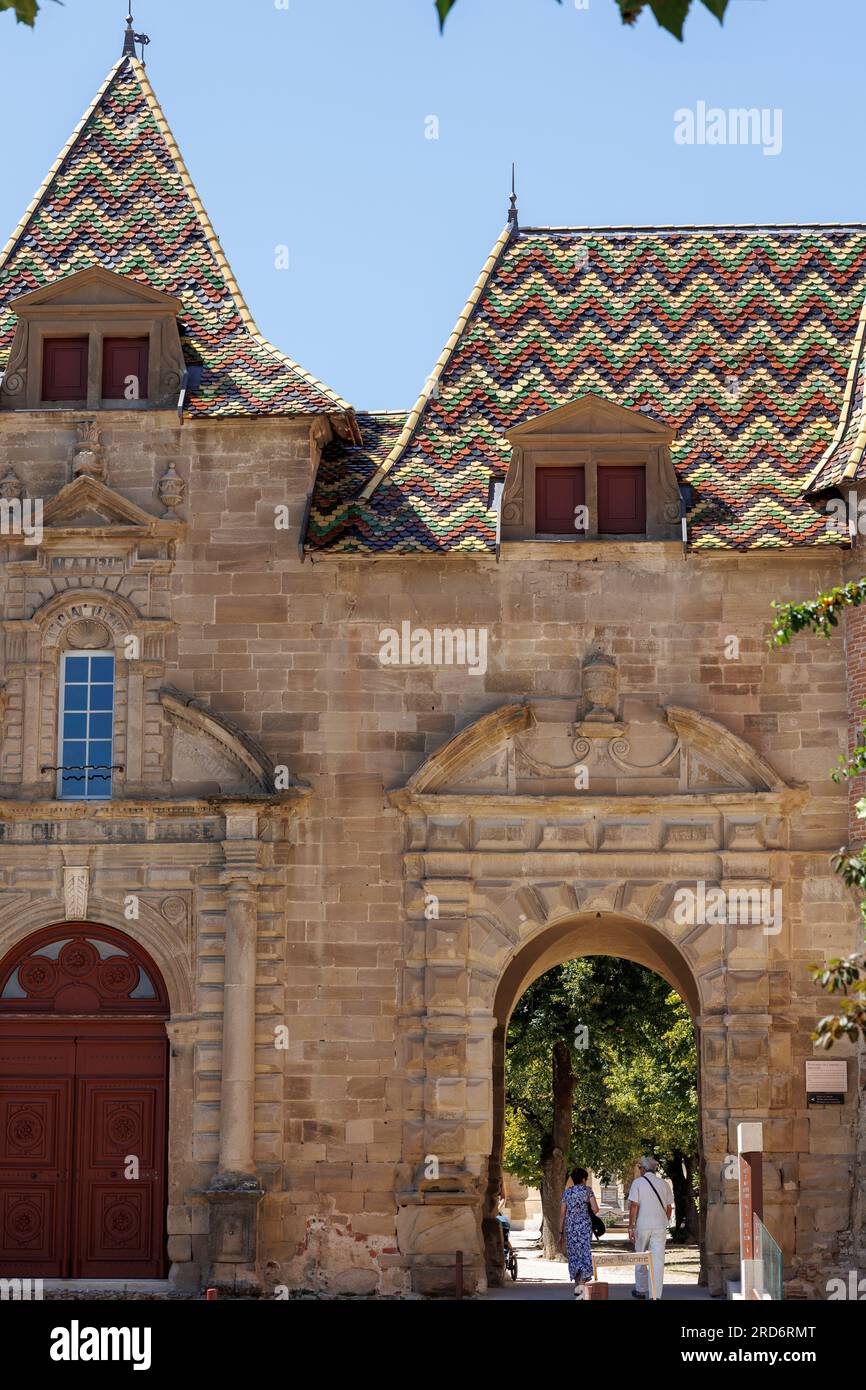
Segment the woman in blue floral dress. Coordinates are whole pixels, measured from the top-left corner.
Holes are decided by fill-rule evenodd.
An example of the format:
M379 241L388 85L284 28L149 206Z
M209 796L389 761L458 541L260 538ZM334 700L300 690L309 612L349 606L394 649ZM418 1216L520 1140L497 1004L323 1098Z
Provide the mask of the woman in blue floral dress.
M560 1211L560 1243L565 1242L570 1277L575 1281L574 1295L581 1296L585 1282L591 1280L593 1270L591 1252L592 1229L589 1209L598 1214L598 1207L591 1189L587 1187L588 1171L582 1168L575 1168L571 1173L572 1186L565 1189Z

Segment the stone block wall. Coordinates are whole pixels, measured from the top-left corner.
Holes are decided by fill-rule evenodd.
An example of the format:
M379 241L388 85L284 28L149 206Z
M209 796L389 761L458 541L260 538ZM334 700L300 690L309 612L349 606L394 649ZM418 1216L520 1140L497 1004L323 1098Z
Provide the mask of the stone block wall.
M824 953L853 949L858 942L857 909L828 866L849 831L847 791L831 783L828 772L846 746L853 691L843 644L801 637L786 651L767 650L771 598L803 599L838 581L846 570L835 553L683 554L678 543L505 544L500 559L460 555L404 557L299 556L299 534L318 448L306 424L269 420L178 424L167 414L118 418L102 431L110 487L155 513L154 486L171 460L186 483L185 530L169 573L151 574L122 590L131 603L169 623L164 681L230 720L312 790L289 836L268 843L259 917L256 1035L256 1159L267 1193L261 1209L260 1255L268 1283L359 1293L408 1291L419 1250L443 1286L451 1276L453 1251L479 1239L480 1205L429 1219L402 1199L418 1185L404 1130L409 1092L400 1047L407 926L404 816L387 797L453 736L504 704L560 699L580 704L582 663L592 650L602 651L617 665L621 720L639 719L656 706L682 705L715 719L771 764L784 782L807 793L776 846L765 848L773 881L783 889L783 931L769 940L767 964L747 982L743 938L728 943L739 975L727 1007L774 1018L767 1058L736 1057L726 1119L713 1139L714 1153L733 1151L737 1120L763 1118L774 1159L767 1164L768 1224L777 1226L791 1267L813 1260L828 1272L850 1260L859 1112L853 1079L847 1105L828 1113L806 1110L802 1063L813 1051L808 1035L825 1002L808 978L808 965ZM178 1281L192 1280L207 1261L200 1191L218 1158L223 942L217 855L150 837L129 853L101 845L93 867L112 874L111 902L126 884L182 875L190 900L189 1010L174 1021L186 1095L172 1128L171 1252ZM68 478L71 422L10 417L0 421L3 447L31 494L55 492ZM454 665L397 667L380 662L383 630L413 627L487 630L487 667L481 674ZM32 848L6 834L0 864L9 924L15 893L34 892ZM737 1242L731 1192L713 1214L707 1241L730 1263ZM27 585L0 566L3 617L18 615ZM13 784L19 762L14 711L9 711L2 765ZM850 671L858 672L857 635L848 637ZM279 508L287 508L288 529L274 524ZM288 1031L284 1048L273 1043L280 1025Z

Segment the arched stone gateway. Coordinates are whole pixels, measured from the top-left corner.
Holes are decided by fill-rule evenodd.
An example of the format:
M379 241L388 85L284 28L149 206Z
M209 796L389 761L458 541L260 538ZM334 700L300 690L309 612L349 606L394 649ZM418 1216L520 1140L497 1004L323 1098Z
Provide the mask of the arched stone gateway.
M548 923L519 946L504 971L495 995L492 1047L493 1105L492 1146L488 1164L482 1223L487 1280L491 1283L502 1283L502 1236L496 1216L501 1183L505 1112L505 1063L507 1030L512 1011L526 989L537 978L560 963L582 956L603 955L625 958L654 971L675 989L688 1007L694 1023L699 1024L701 1009L698 985L686 957L664 932L647 922L640 922L608 912L596 911ZM700 1058L700 1031L696 1026L696 1042Z
M505 1028L513 1006L529 982L560 961L585 953L620 955L654 969L677 989L693 1013L699 1037L707 1258L712 1292L720 1292L738 1268L736 1182L725 1172L740 1120L761 1118L775 1165L786 1180L767 1194L767 1218L789 1256L794 1226L785 1188L796 1179L797 1157L792 1134L795 1013L794 942L802 902L800 857L790 853L790 819L806 800L732 732L695 711L629 700L621 723L598 681L590 718L576 721L574 703L556 700L508 706L483 717L438 752L391 799L405 814L406 921L400 1006L401 1065L405 1081L405 1188L399 1195L398 1237L418 1292L445 1291L454 1287L454 1251L463 1250L468 1282L481 1289L486 1281L482 1224L486 1193L498 1182Z

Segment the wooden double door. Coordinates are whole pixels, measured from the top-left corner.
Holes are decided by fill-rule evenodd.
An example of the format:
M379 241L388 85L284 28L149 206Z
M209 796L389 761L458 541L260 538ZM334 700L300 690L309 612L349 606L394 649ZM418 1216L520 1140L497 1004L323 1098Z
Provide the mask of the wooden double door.
M0 1019L0 1277L87 1278L162 1278L165 1274L167 1043L164 1023L129 1019Z

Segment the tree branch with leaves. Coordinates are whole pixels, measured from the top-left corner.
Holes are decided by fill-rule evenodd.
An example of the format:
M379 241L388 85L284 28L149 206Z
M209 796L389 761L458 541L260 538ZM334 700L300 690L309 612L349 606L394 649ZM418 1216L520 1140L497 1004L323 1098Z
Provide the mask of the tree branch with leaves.
M811 1038L826 1050L843 1037L855 1043L860 1037L866 1042L866 956L856 952L844 957L833 957L823 964L810 966L813 981L830 994L841 995L838 1011L820 1019ZM806 632L829 640L846 609L860 607L866 600L866 577L833 588L811 600L800 603L773 603L776 613L769 640L771 646L787 646L795 635ZM861 896L861 918L866 929L866 846L852 852L843 846L831 861L833 871L840 875L847 886L857 888ZM864 722L859 745L846 756L840 755L837 768L829 774L836 783L866 774L866 726ZM866 819L866 797L856 803L857 818Z
M0 0L0 11L10 10L14 12L17 22L33 27L41 7L37 0ZM62 4L63 0L54 0L54 3Z
M624 25L634 26L644 9L649 9L660 26L682 42L684 24L693 3L697 4L698 0L613 0L619 10ZM707 10L722 24L729 0L700 0ZM447 18L457 4L457 0L434 0L442 31ZM564 0L556 0L559 5Z

